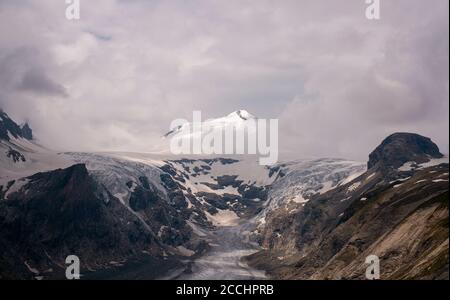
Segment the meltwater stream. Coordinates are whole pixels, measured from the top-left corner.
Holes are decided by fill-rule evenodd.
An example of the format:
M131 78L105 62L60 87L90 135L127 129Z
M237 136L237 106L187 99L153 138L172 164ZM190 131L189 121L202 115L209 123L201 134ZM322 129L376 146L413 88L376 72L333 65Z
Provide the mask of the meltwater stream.
M211 240L210 244L212 249L203 256L189 263L188 268L185 272L173 279L186 280L259 280L266 279L265 272L251 268L241 261L242 257L255 253L258 249L256 246L249 242L243 233L244 230L242 225L235 225L237 226L220 227L211 234Z
M165 280L261 280L266 279L265 272L250 267L241 261L243 257L259 251L259 247L249 241L246 228L251 225L247 224L236 225L224 227L219 227L211 232L204 232L205 238L212 248L202 256L195 259L186 259L182 268L177 267L164 276L156 279ZM131 262L114 268L83 274L83 279L90 280L96 279L107 280L143 280L155 277L155 265L152 259L143 261Z

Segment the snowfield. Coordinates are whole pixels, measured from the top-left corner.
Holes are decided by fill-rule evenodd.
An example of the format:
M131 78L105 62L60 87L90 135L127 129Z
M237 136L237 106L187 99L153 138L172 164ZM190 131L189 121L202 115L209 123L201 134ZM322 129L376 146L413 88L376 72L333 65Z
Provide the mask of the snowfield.
M255 220L259 225L264 225L266 216L269 212L281 207L288 205L292 202L298 204L305 204L311 196L315 194L322 194L336 187L351 181L361 175L366 171L366 164L358 162L338 159L325 158L327 159L300 160L284 163L277 165L283 175L282 177L273 182L270 189L268 199L265 204L266 208L259 214Z
M289 203L302 204L306 203L311 195L318 193L324 193L359 176L366 170L365 164L357 162L338 159L318 159L289 161L270 167L259 165L257 156L244 155L224 157L220 156L209 156L205 157L191 156L186 158L170 155L122 152L100 153L69 152L61 153L54 152L25 139L16 139L12 138L10 142L1 141L0 148L5 152L11 148L21 152L26 158L26 162L15 163L4 155L0 156L0 162L2 169L0 176L0 185L6 186L9 181L16 180L7 193L19 190L26 182L18 179L26 177L36 173L67 167L79 163L85 164L90 174L129 209L129 200L134 188L140 177L145 176L161 195L167 196L167 191L161 181L160 175L164 172L161 167L168 164L178 172L185 174L188 180L178 182L184 189L194 195L200 192L212 193L222 196L226 194L240 196L237 188L230 185L218 188L212 188L217 182L217 178L221 176L234 176L235 180L251 186L260 187L270 186L268 199L262 204L265 208L256 219L259 224L264 224L264 217L267 212ZM205 213L208 219L214 226L233 226L239 223L239 216L233 211L219 209L217 214ZM193 206L192 202L186 196L186 201L189 208ZM350 186L350 191L358 186ZM258 203L261 199L254 199ZM205 203L201 198L200 203ZM131 186L126 185L131 182Z

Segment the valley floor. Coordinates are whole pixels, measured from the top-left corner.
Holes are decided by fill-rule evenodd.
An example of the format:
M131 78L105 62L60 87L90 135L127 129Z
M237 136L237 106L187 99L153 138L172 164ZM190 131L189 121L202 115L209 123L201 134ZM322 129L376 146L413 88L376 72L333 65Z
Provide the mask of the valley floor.
M245 233L245 225L238 225L234 226L220 227L211 234L211 243L212 249L203 256L188 263L188 266L182 274L171 279L190 280L247 280L266 279L265 272L250 267L240 260L244 257L256 252L260 249L248 240Z
M156 266L154 261L149 257L144 257L138 261L128 263L122 266L87 274L82 278L90 280L92 279L103 280L127 279L142 280L155 279L155 270L166 269L167 274L162 277L156 278L166 280L261 280L266 279L265 272L250 267L245 263L241 261L243 257L250 255L260 250L258 246L248 240L245 233L245 224L231 226L219 227L213 231L208 233L206 239L212 248L203 255L197 258L184 260L182 265L173 261L167 261L165 265Z

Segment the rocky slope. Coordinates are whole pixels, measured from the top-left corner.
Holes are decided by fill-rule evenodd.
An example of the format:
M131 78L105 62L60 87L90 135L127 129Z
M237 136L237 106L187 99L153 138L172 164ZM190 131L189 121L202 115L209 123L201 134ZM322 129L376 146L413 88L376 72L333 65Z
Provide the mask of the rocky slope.
M141 261L155 273L144 272L143 278L153 278L159 276L188 258L201 254L209 248L203 232L219 226L234 224L243 216L261 208L266 194L266 188L271 180L267 175L269 170L258 165L256 161L246 162L228 158L182 159L153 158L146 155L109 153L57 153L42 147L25 137L32 131L23 126L24 132L19 134L20 127L4 114L6 138L0 140L0 242L0 278L36 278L40 279L63 278L64 258L73 254L80 257L82 264L82 272L90 278L108 277L111 269L125 267L132 261ZM249 173L255 176L238 176L243 164L250 167Z
M315 195L304 205L298 205L290 211L283 209L273 210L266 218L262 241L265 250L248 257L248 262L253 266L265 269L275 278L290 279L364 279L366 267L365 258L370 255L377 255L381 261L381 279L448 279L448 161L445 163L435 144L423 137L403 133L390 136L370 155L369 168L364 174L323 194Z
M0 140L4 140L8 141L12 138L24 138L28 140L33 140L33 134L31 129L27 123L21 126L17 125L4 111L0 110Z
M0 241L0 277L7 278L55 277L62 272L67 255L77 255L81 260L84 272L101 268L108 265L113 261L120 262L145 251L162 264L164 260L164 247L147 227L132 213L123 209L119 201L94 181L89 175L85 165L79 164L69 168L36 174L26 178L20 179L18 183L12 182L6 192L7 200L0 201L0 222L1 226Z
M208 157L180 157L130 153L58 153L37 145L29 125L19 126L2 112L0 125L4 133L0 139L0 278L37 279L64 278L65 256L74 254L80 256L84 278L150 279L172 273L173 269L197 270L200 276L215 273L219 263L236 263L235 268L229 268L226 279L242 272L246 274L243 278L263 278L264 273L242 266L239 258L259 250L258 242L265 250L248 258L251 265L268 270L270 277L283 278L362 278L364 271L364 258L369 254L378 254L383 262L385 278L443 278L448 272L448 221L448 162L429 139L416 135L403 133L391 135L371 154L368 165L339 159L322 159L289 161L272 166L260 166L256 156ZM252 117L242 111L214 121L220 123L243 122ZM183 274L189 278L197 278L195 274ZM215 259L227 255L225 260Z
M27 139L31 132L26 125L22 134L16 130L20 127L3 113L2 118L7 138L0 139L0 229L0 278L38 279L63 278L64 259L69 255L78 255L82 261L82 273L92 272L126 264L131 260L144 260L159 271L146 277L153 278L180 263L180 259L195 252L202 253L205 244L196 239L186 220L187 206L170 200L160 178L165 173L157 167L117 159L104 155L85 154L81 155L58 153L46 149Z

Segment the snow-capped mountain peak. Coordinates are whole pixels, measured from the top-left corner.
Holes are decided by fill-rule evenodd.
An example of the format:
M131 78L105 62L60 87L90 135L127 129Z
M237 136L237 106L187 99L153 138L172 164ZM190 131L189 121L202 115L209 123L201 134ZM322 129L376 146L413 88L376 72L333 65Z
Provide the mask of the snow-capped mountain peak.
M176 127L172 129L163 136L168 137L178 134L185 136L188 135L195 134L196 129L204 129L202 130L208 129L225 127L230 125L238 127L243 124L247 121L251 120L255 120L258 118L245 110L237 110L223 117L216 118L204 120L200 120L202 126L194 128L194 123L198 122L195 118L193 122L185 123Z
M256 119L256 117L248 112L249 111L243 110L238 110L231 113L227 116L228 118L232 119L237 117L243 120Z

